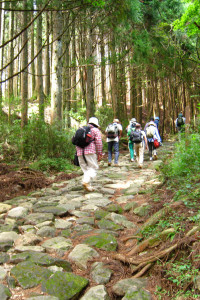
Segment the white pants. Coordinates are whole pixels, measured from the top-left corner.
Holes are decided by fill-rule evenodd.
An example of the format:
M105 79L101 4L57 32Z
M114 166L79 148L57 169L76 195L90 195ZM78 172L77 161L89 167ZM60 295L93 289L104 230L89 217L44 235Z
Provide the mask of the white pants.
M135 143L134 145L134 149L136 153L136 161L138 165L138 166L142 166L143 165L144 155L144 147L142 142L140 143Z
M83 176L82 183L88 183L90 182L96 177L97 173L97 169L99 168L97 160L97 155L95 154L85 154L85 156L87 163L85 161L83 157L84 156L78 156L80 166L84 174Z

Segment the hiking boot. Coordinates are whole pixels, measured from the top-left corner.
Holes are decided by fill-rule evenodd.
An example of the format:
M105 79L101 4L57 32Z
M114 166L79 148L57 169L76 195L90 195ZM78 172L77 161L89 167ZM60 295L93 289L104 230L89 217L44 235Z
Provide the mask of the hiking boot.
M150 157L150 161L154 160L152 159L154 158Z
M134 159L131 159L131 162L134 162Z
M83 183L83 186L86 191L90 192L94 191L94 188L92 187L87 183Z
M141 169L144 167L141 165L139 165L138 168Z
M115 162L114 167L119 167L119 165L120 164L116 163Z
M157 155L155 154L154 156L154 160L157 160Z
M108 166L111 166L111 162L108 162Z

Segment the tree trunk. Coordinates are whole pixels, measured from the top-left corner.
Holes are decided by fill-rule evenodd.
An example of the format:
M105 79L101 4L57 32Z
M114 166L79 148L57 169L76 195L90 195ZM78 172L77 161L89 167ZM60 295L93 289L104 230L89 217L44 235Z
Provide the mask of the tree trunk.
M101 86L102 102L102 106L105 106L106 104L106 81L105 64L105 50L104 37L104 33L102 29L101 34L101 43L100 47L101 51Z
M116 65L115 59L116 55L115 42L114 34L112 31L111 36L111 41L110 45L111 55L110 59L111 63L110 71L111 79L111 89L112 105L114 117L117 117L118 108L117 105L117 86Z
M32 92L32 97L35 98L36 87L35 70L35 60L34 60L31 65L31 71L32 75L31 76ZM31 26L31 61L32 61L35 55L35 44L34 31L35 25L34 25L35 23L34 22ZM35 17L34 16L33 12L32 14L31 12L31 18Z
M80 18L79 23L79 61L78 59L79 65L83 65L85 63L86 55L86 45L85 41L86 33L86 25L84 21L84 19ZM84 66L80 67L79 66L80 80L81 84L82 100L82 105L86 106L86 80L87 76L86 71L86 67Z
M62 116L62 58L61 60L62 52L62 44L61 37L59 37L60 33L62 32L63 26L62 17L62 13L59 11L54 11L53 14L53 22L54 26L53 35L53 40L52 63L52 75L51 102L51 123L56 123L61 126Z
M36 84L37 98L39 105L39 114L40 118L44 120L44 101L43 82L43 70L42 65L43 67L42 51L39 50L41 49L42 45L42 15L40 15L37 19L37 53L39 53L37 57L37 73ZM40 9L40 5L38 5L39 10ZM40 54L39 52L40 51Z
M4 13L5 2L1 2L0 5L2 9L1 12L0 17L1 15L0 22L0 43L3 44L4 42L4 38L5 22L5 11ZM3 46L1 49L0 47L0 69L2 69L3 65L4 50ZM0 115L2 112L2 108L3 92L3 88L1 83L0 86ZM3 73L1 70L0 75L0 81L2 81L3 75L2 77Z
M68 29L65 34L64 37L64 43L66 46L65 54L64 57L63 76L63 109L64 115L63 113L64 122L63 122L65 125L65 121L67 124L67 128L71 127L71 121L70 117L69 112L71 108L71 76L70 62L70 49L69 44L70 38L69 33L69 29ZM68 28L69 28L69 14L68 16L64 15L64 26Z
M136 110L137 94L137 88L136 90L137 84L137 74L135 68L133 67L135 66L131 67L130 74L130 119L134 117L136 117Z
M72 71L72 100L73 106L75 113L77 110L77 94L76 77L76 29L75 31L76 27L75 26L76 24L74 19L72 26L72 61L73 67L71 71Z
M8 119L10 123L11 111L11 107L13 100L14 96L13 89L13 78L10 78L8 84L8 98L9 104ZM12 77L13 73L13 62L14 54L13 41L11 41L9 47L9 53L8 58L10 62L8 73L8 77ZM13 4L11 1L10 6L11 11L9 13L9 39L12 39L14 30L14 11L12 11Z
M87 67L87 106L86 104L87 110L86 117L88 122L90 117L94 115L95 110L94 101L94 75L93 56L93 42L92 44L93 38L93 32L92 28L89 28L88 32L88 36L86 50L86 55L88 64Z
M49 54L50 52L49 41L50 43L49 34L50 30L49 19L49 12L46 12L45 16L46 26L46 41L47 45L45 49L45 95L48 96L50 95L50 58Z
M24 128L28 121L28 72L27 68L22 72L21 77L21 98L22 103L21 110L21 127ZM28 44L27 42L22 52L22 69L23 69L27 66L28 62ZM28 19L26 9L27 11L27 0L24 0L23 5L24 12L22 14L22 21L23 27L26 27ZM27 30L24 30L22 34L22 45L24 45L27 40L28 37Z

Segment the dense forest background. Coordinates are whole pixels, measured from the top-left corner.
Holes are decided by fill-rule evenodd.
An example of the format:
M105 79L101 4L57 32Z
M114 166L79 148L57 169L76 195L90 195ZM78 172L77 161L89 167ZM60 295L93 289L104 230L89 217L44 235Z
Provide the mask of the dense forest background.
M62 151L70 158L73 151L61 150L61 141L67 137L61 137L63 130L70 132L76 121L81 122L94 115L100 118L102 129L115 117L119 118L123 125L127 125L129 119L134 116L143 125L152 116L159 116L161 120L161 134L175 132L175 120L179 111L185 112L185 108L189 107L190 123L193 127L197 126L198 107L200 91L199 71L200 55L200 4L198 0L189 1L169 0L79 0L69 1L49 0L45 2L40 0L0 1L0 103L1 125L1 150L5 154L5 148L11 152L19 151L21 157L36 157L45 153L49 156L61 156ZM46 144L45 149L41 150L41 144ZM12 145L12 150L4 143ZM70 134L66 141L70 142Z

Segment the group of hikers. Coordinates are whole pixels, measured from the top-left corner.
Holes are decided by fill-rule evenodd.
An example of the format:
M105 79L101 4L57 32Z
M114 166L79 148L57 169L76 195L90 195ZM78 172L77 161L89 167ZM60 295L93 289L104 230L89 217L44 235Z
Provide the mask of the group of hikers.
M96 177L99 166L98 163L103 158L103 151L102 136L99 127L99 120L95 117L91 117L88 122L88 125L82 127L77 130L75 135L72 140L73 144L76 145L76 153L78 158L78 162L83 172L82 184L84 189L90 192L95 191L91 184L92 180ZM157 148L162 145L162 140L159 131L159 117L151 117L145 126L143 131L141 125L141 124L136 121L136 118L132 118L127 126L126 131L128 142L128 147L130 155L130 161L132 162L136 161L138 168L143 168L144 154L145 147L148 151L150 161L157 160ZM108 166L112 166L112 159L114 154L114 166L119 166L118 159L119 161L119 142L122 135L123 128L119 120L115 118L112 123L108 125L105 131L106 135L106 140L108 147ZM185 123L185 119L181 112L175 122L175 125L178 131L181 131Z

